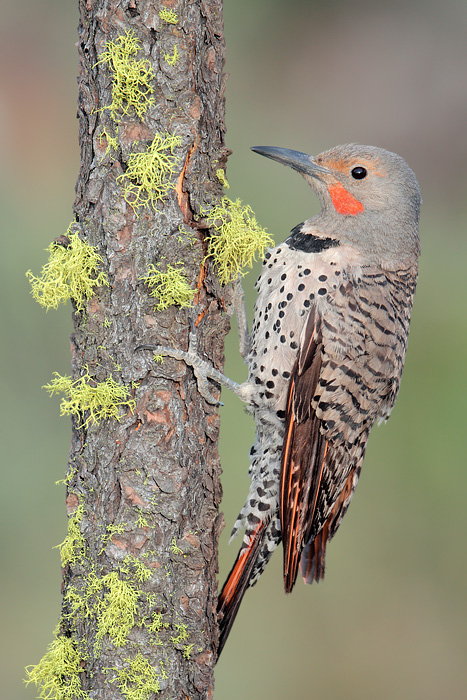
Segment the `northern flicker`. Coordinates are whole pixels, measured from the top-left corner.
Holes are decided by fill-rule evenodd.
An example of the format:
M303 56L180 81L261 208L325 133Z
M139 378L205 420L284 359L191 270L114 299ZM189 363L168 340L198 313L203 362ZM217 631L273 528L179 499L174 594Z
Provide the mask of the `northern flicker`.
M276 547L283 541L283 573L286 593L292 591L299 567L306 584L324 577L326 544L335 534L350 503L360 472L371 425L388 418L398 393L407 344L412 303L417 279L417 261L420 249L418 227L421 198L416 176L400 156L379 148L352 144L332 148L315 158L300 152L274 147L255 147L251 150L295 169L302 175L320 199L322 209L318 215L295 227L285 242L267 252L256 287L258 291L248 359L249 376L240 393L247 398L256 421L256 440L250 452L251 490L231 534L246 528L241 549L219 597L220 655L246 589L256 583Z
M219 597L220 655L247 587L255 584L277 546L283 541L283 573L286 593L292 591L299 569L306 584L324 577L326 543L334 536L348 507L358 480L369 433L374 422L387 420L397 397L405 357L420 249L418 227L421 198L416 176L400 156L379 148L353 144L334 147L316 157L283 148L255 147L251 150L297 170L320 198L321 213L294 228L285 242L267 252L259 279L251 339L240 302L236 304L240 330L246 330L240 346L249 368L248 380L239 386L197 356L196 334L191 331L189 352L150 345L139 346L186 362L193 367L201 394L210 402L217 402L210 394L207 377L228 387L247 403L256 420L256 440L250 451L250 491L231 533L233 537L244 526L245 532L238 556Z

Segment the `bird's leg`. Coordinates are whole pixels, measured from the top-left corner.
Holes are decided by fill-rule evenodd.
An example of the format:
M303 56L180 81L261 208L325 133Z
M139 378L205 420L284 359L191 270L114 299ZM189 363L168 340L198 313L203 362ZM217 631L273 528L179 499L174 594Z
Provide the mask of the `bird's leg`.
M245 382L241 384L235 382L201 358L198 354L198 340L194 324L190 319L190 328L188 350L184 351L179 349L162 346L144 345L137 346L136 350L152 350L155 355L165 355L184 362L193 369L198 385L199 392L208 403L215 405L222 404L211 394L208 380L212 380L231 390L245 403L251 403L249 382ZM239 337L239 351L247 365L250 347L250 341L244 295L240 275L234 283L231 307L236 315Z
M192 368L197 381L199 392L208 403L215 405L223 405L210 393L209 380L214 381L234 392L239 398L247 404L251 402L251 388L248 381L241 384L235 382L201 358L198 354L198 340L194 323L190 318L190 328L188 350L184 351L179 349L143 344L137 347L136 350L151 350L156 355L168 356L184 362ZM232 306L237 318L237 322L239 337L239 351L244 360L248 365L248 356L250 348L250 341L244 296L240 275L234 284L232 302Z

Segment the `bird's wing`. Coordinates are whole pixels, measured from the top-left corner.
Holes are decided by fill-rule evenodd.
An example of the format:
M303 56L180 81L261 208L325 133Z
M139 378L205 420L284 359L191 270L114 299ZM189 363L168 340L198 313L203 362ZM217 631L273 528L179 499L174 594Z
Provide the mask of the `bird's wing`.
M325 545L336 531L348 506L357 482L369 432L375 420L387 416L394 402L402 369L407 332L403 322L396 318L393 306L384 298L384 288L390 281L388 275L379 272L370 295L364 284L355 285L350 282L336 292L332 305L322 317L315 306L311 309L301 335L296 361L290 379L286 410L285 434L282 452L280 498L281 527L284 550L284 580L286 592L292 590L302 555L301 569L306 582L323 577Z
M282 452L280 495L280 514L284 554L284 580L286 591L291 591L295 581L301 554L304 545L303 536L308 523L313 518L329 446L320 429L320 421L311 407L317 388L322 366L322 346L321 321L315 309L311 309L304 330L290 381L286 411L286 426Z
M301 336L297 357L290 379L286 411L285 435L282 452L280 496L280 512L284 557L284 583L287 593L293 589L303 551L302 572L306 581L318 580L324 576L324 561L326 544L336 531L348 506L358 479L369 431L374 419L373 411L374 397L367 398L361 382L361 360L360 349L356 350L357 358L352 358L352 351L338 359L329 355L328 347L339 333L328 320L320 317L316 308L311 308ZM334 317L337 327L343 316ZM353 296L349 288L347 301Z

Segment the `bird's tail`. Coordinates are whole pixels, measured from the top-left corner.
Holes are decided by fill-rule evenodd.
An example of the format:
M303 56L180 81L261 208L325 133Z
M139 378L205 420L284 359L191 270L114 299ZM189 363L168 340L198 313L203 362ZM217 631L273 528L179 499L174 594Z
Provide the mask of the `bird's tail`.
M249 585L252 573L263 543L265 531L265 523L261 522L255 530L250 534L248 542L242 546L232 569L223 587L218 601L219 631L218 659L221 653L237 614L244 595Z

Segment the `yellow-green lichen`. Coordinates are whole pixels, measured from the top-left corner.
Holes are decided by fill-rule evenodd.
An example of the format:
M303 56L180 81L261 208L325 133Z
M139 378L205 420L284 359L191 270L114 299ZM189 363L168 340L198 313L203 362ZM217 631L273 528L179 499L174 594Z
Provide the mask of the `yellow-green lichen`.
M178 632L178 635L171 637L171 640L174 645L179 644L184 641L185 641L189 638L189 634L186 625L180 624L175 624L174 627Z
M97 622L97 631L95 643L95 652L99 653L103 639L107 635L115 647L120 647L126 644L130 630L136 625L137 605L140 594L134 582L121 579L119 569L99 578L93 570L87 578L84 588L80 589L71 585L63 598L71 611L64 616L76 623L78 618L84 619L95 618Z
M106 148L104 156L108 155L112 150L116 150L118 147L118 141L117 137L112 137L105 127L104 127L101 133L96 137L100 141L106 141Z
M85 366L86 371L83 376L73 381L70 376L62 376L56 372L51 382L43 387L47 390L50 396L60 393L66 394L60 404L60 414L80 416L88 411L88 415L81 427L88 427L91 422L98 424L103 419L110 418L120 420L119 410L123 406L133 412L135 405L135 401L129 398L130 394L126 387L117 383L110 377L103 382L97 382L90 376L88 366Z
M106 532L102 539L102 547L99 554L102 554L105 550L109 542L115 534L120 534L124 533L126 528L124 523L119 523L117 524L111 524L107 525Z
M74 300L79 311L83 311L85 302L94 295L96 287L108 285L106 273L97 270L103 261L96 249L81 239L77 233L71 233L71 224L67 232L69 242L65 245L57 243L51 243L46 250L49 252L49 259L42 269L40 277L35 277L30 270L26 274L31 284L31 292L35 300L47 309L56 309L60 303L65 303L70 299Z
M178 48L179 47L175 44L173 49L173 53L171 54L164 54L164 58L167 63L171 66L174 66L178 61L180 56Z
M149 523L144 515L144 514L141 508L139 508L138 517L136 523L138 527L142 528L149 527Z
M244 204L238 199L234 202L223 196L220 206L215 207L209 211L206 217L207 223L217 233L209 237L207 257L213 259L219 280L222 285L232 281L239 275L247 274L245 268L251 268L257 254L262 255L265 248L274 245L273 240L266 230L259 225L250 206Z
M121 694L128 700L148 700L152 694L158 694L160 691L160 678L167 678L162 666L159 673L139 652L134 659L126 659L127 667L123 669L114 669L117 673L116 677L110 682L116 682Z
M217 169L216 171L216 175L219 181L225 189L230 189L230 186L226 178L225 171L222 169Z
M154 73L149 59L138 60L134 57L142 47L133 30L129 30L123 35L119 36L115 42L108 42L96 65L101 64L107 64L113 76L112 87L112 102L104 109L109 109L112 120L119 122L124 115L130 114L133 110L140 119L144 116L150 106L156 102L150 95L154 92L150 82L154 79Z
M133 555L127 555L123 561L120 571L123 573L133 577L140 583L147 581L153 576L154 571L142 561Z
M127 170L116 179L122 183L124 188L124 198L133 208L135 212L141 207L149 205L155 208L157 202L162 201L175 186L170 179L175 171L179 160L174 154L174 149L182 143L180 137L157 133L149 147L143 153L131 153L128 158Z
M79 698L88 699L88 694L82 689L79 674L85 671L81 664L84 659L82 654L80 654L73 639L59 634L54 641L50 644L45 655L37 665L31 665L26 668L27 677L26 684L34 683L39 693L38 697L47 700L75 700Z
M189 660L191 657L191 653L194 647L194 644L190 644L183 647L183 651L182 653L183 657Z
M152 622L146 625L148 632L156 634L157 638L156 645L162 644L162 642L159 638L159 634L162 629L166 629L170 626L168 622L163 622L162 617L162 613L158 612L153 612L152 617Z
M76 473L76 468L73 464L73 468L71 465L65 478L61 479L55 481L55 485L63 485L67 486L70 484Z
M173 554L183 554L183 550L178 547L176 541L175 536L172 540L170 550Z
M99 648L104 636L108 635L115 647L123 647L127 641L128 634L135 625L135 618L137 614L137 603L140 594L132 582L121 580L117 571L112 571L100 579L101 588L106 591L103 600L98 603L98 629L96 639L96 647Z
M60 549L60 553L62 568L68 564L74 564L85 556L85 540L81 531L81 523L84 513L84 508L83 504L79 504L75 511L68 519L68 528L67 535L62 543L54 547Z
M178 15L173 11L169 9L165 8L159 11L159 17L164 21L170 24L176 24L178 21Z
M152 263L148 269L147 275L140 278L147 286L150 290L150 296L159 299L159 303L155 306L157 310L163 310L175 305L182 308L191 306L194 298L195 292L190 286L186 277L180 267L176 267L169 264L166 272L159 271Z
M192 229L187 228L186 229L184 225L180 224L178 230L181 235L177 236L177 241L183 245L187 241L192 248L196 244L200 244L201 242L194 234Z

